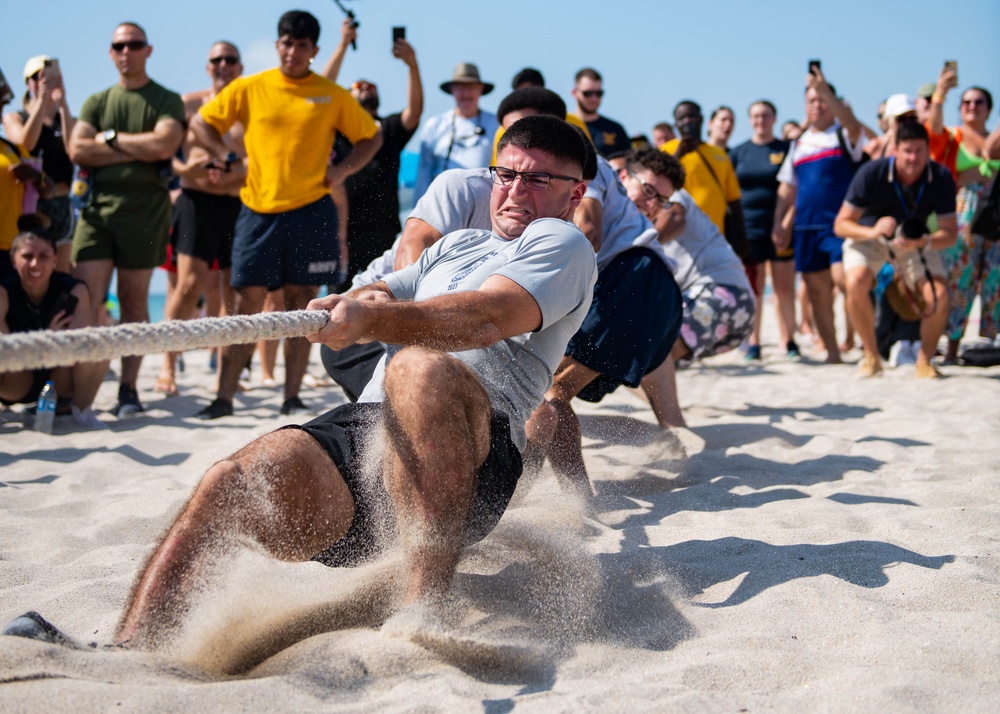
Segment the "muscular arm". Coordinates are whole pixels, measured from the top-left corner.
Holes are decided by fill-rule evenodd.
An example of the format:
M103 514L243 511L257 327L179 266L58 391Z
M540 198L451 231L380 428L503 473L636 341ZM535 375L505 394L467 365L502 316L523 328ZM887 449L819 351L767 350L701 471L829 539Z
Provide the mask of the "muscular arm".
M81 120L76 123L71 137L69 153L70 159L75 163L88 168L95 168L128 162L134 159L127 154L107 145L102 141L97 139L97 129L88 123Z
M330 185L341 183L349 176L357 172L371 160L381 147L384 140L380 130L373 138L358 142L345 160L338 164L328 166L326 176Z
M442 238L442 234L432 226L419 218L412 217L406 220L394 261L393 270L399 270L416 262L424 250L434 244Z
M116 144L119 149L135 160L147 162L155 162L169 160L178 149L184 136L184 126L174 118L161 118L156 124L153 131L140 133L119 133L116 139Z
M417 345L448 351L461 351L489 346L503 339L538 329L542 323L541 311L531 294L514 281L496 274L486 280L479 289L440 296L420 302L405 302L393 300L355 299L346 296L332 295L310 302L308 308L329 310L331 320L319 333L309 336L310 341L324 343L335 349L341 349L362 340L375 340L401 345ZM385 283L381 282L352 292L351 296L373 290L390 294Z
M207 123L199 114L195 114L191 120L189 129L190 128L193 143L201 147L212 156L220 160L224 160L229 151L229 147L227 147L217 129Z
M584 197L575 211L573 217L573 221L580 229L591 243L595 252L599 251L602 244L603 234L602 224L603 216L603 206L597 199Z

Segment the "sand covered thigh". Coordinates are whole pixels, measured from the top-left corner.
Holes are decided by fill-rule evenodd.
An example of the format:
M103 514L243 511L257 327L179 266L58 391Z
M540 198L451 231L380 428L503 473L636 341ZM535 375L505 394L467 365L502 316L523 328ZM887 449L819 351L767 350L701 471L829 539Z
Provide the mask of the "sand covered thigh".
M994 445L1000 424L1000 369L946 369L949 379L917 385L908 373L858 383L850 365L823 367L772 360L748 369L729 354L686 372L683 405L691 428L664 437L645 403L621 390L598 405L580 405L585 457L597 495L590 512L563 494L549 469L524 478L508 511L493 534L464 553L449 599L434 607L396 609L403 583L398 553L352 570L278 562L251 551L233 559L210 594L197 599L182 633L168 648L154 654L102 649L71 650L16 638L0 638L0 696L4 709L206 709L555 710L989 710L1000 697L1000 485L1000 454ZM58 420L54 437L24 430L10 413L0 421L0 617L5 621L34 608L82 643L108 643L141 564L208 465L273 427L281 393L251 389L231 423L207 426L180 417L215 387L206 372L184 396L148 401L149 413L98 434L74 432ZM305 396L330 408L344 400L339 390L311 391ZM107 382L97 398L97 410L114 405L114 383Z

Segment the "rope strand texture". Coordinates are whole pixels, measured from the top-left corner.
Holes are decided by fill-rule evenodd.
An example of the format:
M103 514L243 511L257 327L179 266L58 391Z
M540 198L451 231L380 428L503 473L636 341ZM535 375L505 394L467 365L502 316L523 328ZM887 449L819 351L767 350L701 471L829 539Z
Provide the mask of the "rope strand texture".
M121 356L130 356L250 343L258 341L303 336L317 332L328 323L328 312L321 310L301 310L190 320L174 320L155 323L129 323L111 327L93 327L76 330L54 331L50 330L0 335L0 372L11 372L72 365L81 362L101 361Z

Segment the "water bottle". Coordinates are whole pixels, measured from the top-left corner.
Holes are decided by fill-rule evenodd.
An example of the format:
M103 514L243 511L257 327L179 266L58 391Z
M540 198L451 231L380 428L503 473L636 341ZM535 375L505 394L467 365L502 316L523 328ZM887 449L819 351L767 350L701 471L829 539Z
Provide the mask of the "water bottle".
M73 204L78 210L82 210L88 206L91 199L92 185L93 181L90 169L79 167L76 179L73 181L71 191L71 200Z
M34 430L42 433L51 434L53 429L53 424L56 411L57 401L57 396L53 380L48 380L40 394L38 399L34 426Z

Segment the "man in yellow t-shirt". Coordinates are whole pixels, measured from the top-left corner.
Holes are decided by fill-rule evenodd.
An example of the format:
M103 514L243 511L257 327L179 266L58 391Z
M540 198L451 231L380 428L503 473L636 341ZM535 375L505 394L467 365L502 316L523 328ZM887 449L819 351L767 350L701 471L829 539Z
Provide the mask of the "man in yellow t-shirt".
M701 141L703 118L699 104L685 99L674 108L675 127L680 136L662 145L661 150L676 157L680 161L686 172L686 179L683 188L688 191L699 208L705 212L741 258L746 255L746 240L742 209L740 188L731 163L725 151ZM726 217L727 209L731 215L727 232Z
M237 314L254 314L261 311L267 290L283 287L287 310L304 309L322 285L339 283L340 252L337 237L337 213L330 195L330 185L339 184L370 161L383 142L376 122L347 91L309 69L318 50L319 23L310 13L290 10L279 19L277 47L280 63L277 68L233 81L201 108L190 124L194 141L227 166L237 160L220 137L238 121L243 127L247 161L247 180L240 192L242 204L234 236L232 274ZM233 414L232 400L241 372L253 352L253 344L229 346L223 352L217 399L196 415L202 419L213 419ZM308 363L310 344L305 338L285 339L286 378L282 415L308 411L297 395ZM337 132L345 134L355 148L346 160L331 166L329 159Z

